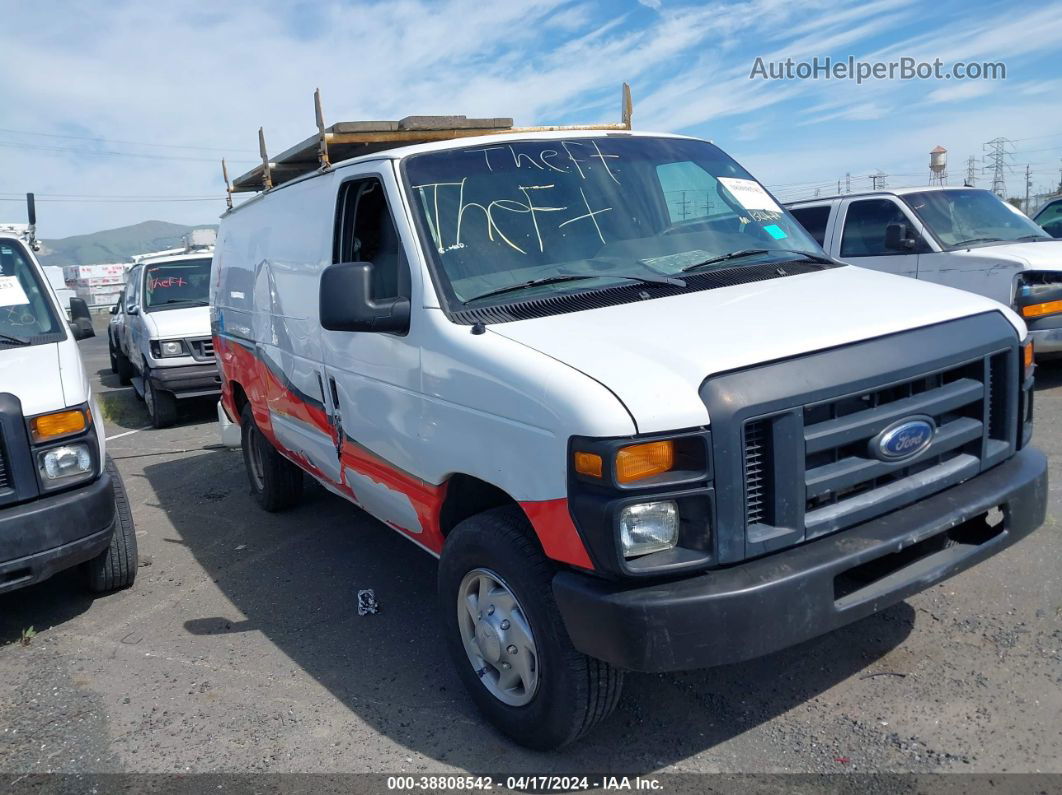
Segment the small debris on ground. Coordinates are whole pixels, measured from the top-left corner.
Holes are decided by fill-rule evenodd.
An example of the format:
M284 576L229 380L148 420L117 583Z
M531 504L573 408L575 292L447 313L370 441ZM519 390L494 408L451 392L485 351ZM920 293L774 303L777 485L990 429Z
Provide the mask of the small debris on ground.
M358 590L358 614L363 616L369 614L378 614L379 608L373 589Z

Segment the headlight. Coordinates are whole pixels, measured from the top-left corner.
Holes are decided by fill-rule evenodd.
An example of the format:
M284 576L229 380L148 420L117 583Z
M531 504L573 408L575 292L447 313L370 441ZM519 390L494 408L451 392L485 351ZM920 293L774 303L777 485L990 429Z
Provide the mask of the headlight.
M151 342L152 352L156 358L162 358L186 355L186 348L183 340L164 340Z
M42 481L48 484L92 475L94 467L91 452L86 444L79 443L52 448L38 453L37 460Z
M1016 305L1023 318L1034 319L1062 312L1062 276L1056 272L1046 272L1030 271L1021 274L1016 297Z
M678 506L675 501L669 500L631 504L623 508L619 518L622 551L625 559L670 549L676 546L678 540L679 520Z

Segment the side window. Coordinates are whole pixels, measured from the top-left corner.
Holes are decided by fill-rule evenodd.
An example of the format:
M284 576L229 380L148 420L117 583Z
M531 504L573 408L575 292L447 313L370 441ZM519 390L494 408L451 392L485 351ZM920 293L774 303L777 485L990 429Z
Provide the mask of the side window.
M373 299L409 297L409 271L402 245L389 208L383 184L376 178L366 178L347 182L341 185L338 197L333 262L369 262L373 264Z
M828 206L806 207L791 209L790 212L815 240L822 246L824 245L825 235L830 213L830 207Z
M1062 238L1062 201L1054 201L1043 208L1036 216L1034 220L1038 224L1053 237L1058 238Z
M848 208L845 219L840 253L840 257L894 256L903 253L885 248L885 239L886 227L890 224L910 224L909 220L897 204L889 199L866 199L852 202Z
M123 294L123 301L126 309L139 305L136 299L137 287L139 283L140 267L135 267L128 272L125 288Z

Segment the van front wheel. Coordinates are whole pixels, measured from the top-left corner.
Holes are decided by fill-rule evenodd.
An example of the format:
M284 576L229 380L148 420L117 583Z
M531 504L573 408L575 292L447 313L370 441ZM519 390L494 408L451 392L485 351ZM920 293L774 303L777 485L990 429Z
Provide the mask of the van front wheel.
M278 452L256 426L249 402L244 408L241 415L241 446L252 494L263 509L270 512L278 512L291 507L299 502L303 494L304 484L302 471Z
M458 674L478 708L493 725L521 745L547 751L575 741L608 716L619 701L624 673L603 662L579 653L572 645L552 595L551 579L555 569L536 544L532 530L519 507L509 506L488 511L463 521L449 534L440 559L438 582L440 607L447 644Z

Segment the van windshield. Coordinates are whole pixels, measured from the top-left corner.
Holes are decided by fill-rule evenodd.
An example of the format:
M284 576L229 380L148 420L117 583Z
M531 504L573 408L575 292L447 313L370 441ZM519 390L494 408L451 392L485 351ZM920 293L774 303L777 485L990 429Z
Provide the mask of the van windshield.
M144 280L144 303L147 311L152 311L208 305L211 258L184 260L147 265Z
M495 143L411 156L404 162L405 175L418 225L435 261L438 280L450 299L476 306L625 283L632 279L656 282L681 275L686 271L748 264L806 252L817 258L825 256L816 242L740 165L716 147L703 141L623 135Z
M41 278L21 244L11 239L0 239L0 351L12 346L55 341L65 338L65 332L56 314Z
M1004 202L990 191L977 189L921 191L904 195L906 202L946 247L953 248L1038 238L1051 239L1047 233L1019 210Z

